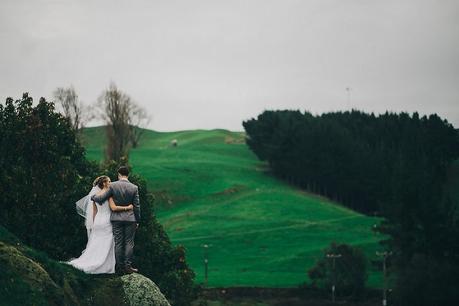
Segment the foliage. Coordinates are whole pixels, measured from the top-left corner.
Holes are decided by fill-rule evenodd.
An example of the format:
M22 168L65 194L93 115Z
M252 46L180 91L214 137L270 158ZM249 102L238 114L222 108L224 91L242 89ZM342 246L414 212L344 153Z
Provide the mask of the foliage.
M398 305L409 305L426 306L433 305L452 306L456 305L459 298L458 283L459 285L459 266L455 263L426 256L422 254L415 254L412 258L407 266L401 270L396 284L395 299Z
M51 258L66 260L80 255L86 243L86 232L81 219L75 212L75 202L89 192L93 179L104 172L109 173L113 179L117 166L113 163L108 165L106 170L100 170L96 164L88 162L85 158L85 151L78 141L68 119L55 112L54 105L41 98L37 105L33 106L32 98L25 94L22 99L14 101L9 97L4 106L0 104L0 191L2 195L0 199L0 223L17 236L25 243L49 254ZM164 293L175 301L174 305L188 305L195 293L193 286L193 271L187 267L184 250L180 247L174 248L164 230L153 215L153 198L147 190L145 181L137 176L132 176L133 182L139 185L142 209L142 223L137 233L135 254L138 266L143 274L158 282ZM65 280L63 276L58 272L53 279L57 282ZM60 271L58 267L49 271Z
M74 202L86 194L97 167L85 160L83 148L78 142L68 120L54 111L54 105L42 98L34 108L32 98L26 93L18 101L8 98L4 106L0 104L0 194L0 222L26 243L40 250L44 250L54 258L68 258L79 253L85 244L86 236L79 217L74 210Z
M140 141L144 135L146 130L146 126L151 122L151 118L144 108L140 107L137 103L132 105L130 118L131 116L130 129L130 140L131 144L134 149L138 147Z
M92 120L94 116L89 107L79 100L78 96L73 86L66 88L58 87L53 93L55 101L60 107L65 117L69 119L72 127L75 131L80 132L88 122Z
M147 124L150 119L145 110L132 100L130 96L123 92L112 82L108 89L104 91L98 99L99 107L101 111L101 115L106 124L106 134L107 138L106 157L107 161L113 160L120 162L123 158L127 159L131 146L136 148L144 132L143 126Z
M324 195L336 200L351 208L364 213L389 213L396 209L397 197L405 190L422 189L427 194L438 189L437 185L430 185L429 181L441 181L449 163L459 156L459 141L457 133L451 125L434 114L420 118L416 112L411 118L407 113L396 114L387 112L377 117L373 114L368 114L354 110L350 112L325 113L319 116L314 116L307 112L291 111L265 111L255 119L245 121L243 125L247 133L247 144L260 159L268 161L272 170L276 175L304 188L312 192Z
M322 258L307 272L310 278L314 287L325 289L331 288L335 283L337 295L357 297L361 296L364 291L367 277L366 268L367 270L367 261L364 254L361 249L344 244L340 244L332 243L329 248L325 249ZM341 257L335 259L335 266L333 266L333 258L327 258L327 254L341 255Z
M102 93L98 101L101 111L102 118L106 123L107 140L108 140L106 151L106 161L114 160L118 162L123 158L127 158L130 144L129 111L132 102L129 96L117 88L115 84L111 83L109 88Z
M415 257L424 256L434 265L459 267L458 203L446 193L447 174L459 154L459 135L452 125L434 114L420 118L416 112L411 116L406 113L395 114L387 112L378 116L357 111L347 112L326 113L319 116L291 111L266 111L257 118L243 123L248 135L247 143L260 159L268 160L274 173L309 190L337 199L348 207L367 213L378 212L386 218L377 229L391 238L384 243L393 251L395 270L400 278L414 273L416 269L421 269ZM395 290L395 296L415 299L416 290L405 290L404 281L398 281ZM428 293L438 286L418 278L416 288L429 288ZM448 296L448 286L440 288Z

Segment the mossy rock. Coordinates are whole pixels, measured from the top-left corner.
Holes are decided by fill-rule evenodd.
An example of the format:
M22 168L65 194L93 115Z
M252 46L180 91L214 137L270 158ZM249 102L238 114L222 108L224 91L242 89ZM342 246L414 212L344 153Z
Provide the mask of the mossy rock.
M133 273L126 275L122 276L121 279L126 299L129 305L134 306L148 305L157 306L170 306L170 304L162 293L158 287L153 281L146 277L140 274Z
M90 305L130 306L140 306L144 305L159 306L171 306L155 283L148 278L140 274L135 273L128 275L120 276L109 274L91 275L90 287L84 298L83 304Z
M113 274L86 274L64 263L49 259L46 254L38 252L5 235L6 232L0 225L0 305L32 305L36 306L47 305L83 305L140 306L144 305L161 306L170 306L170 304L155 283L147 277L136 273L125 275L121 277Z
M14 303L22 303L38 305L60 305L65 298L64 292L52 279L45 269L39 264L26 256L14 246L8 245L0 241L0 263L2 274L0 282L6 296L0 302L0 304L8 301Z

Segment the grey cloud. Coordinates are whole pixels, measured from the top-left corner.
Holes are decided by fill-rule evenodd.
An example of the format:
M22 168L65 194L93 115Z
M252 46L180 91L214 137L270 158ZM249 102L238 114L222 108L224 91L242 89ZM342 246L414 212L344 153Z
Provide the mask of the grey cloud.
M0 41L2 48L0 60L0 100L10 96L19 97L24 90L36 98L43 96L50 98L55 87L73 84L84 101L92 104L111 80L149 110L154 118L150 127L159 130L173 130L203 128L225 128L242 131L241 122L267 109L299 109L319 112L357 108L378 113L387 110L417 112L422 114L437 113L459 127L459 2L452 1L406 0L402 1L340 0L295 1L291 0L193 1L8 1L0 2ZM352 87L350 104L344 89Z

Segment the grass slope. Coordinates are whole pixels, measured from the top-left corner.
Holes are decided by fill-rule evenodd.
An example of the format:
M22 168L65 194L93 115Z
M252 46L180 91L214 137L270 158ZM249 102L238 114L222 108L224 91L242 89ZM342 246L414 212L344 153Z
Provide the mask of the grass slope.
M140 147L131 151L130 160L134 171L144 176L162 206L157 209L156 214L174 244L183 244L187 250L187 260L196 273L198 282L204 282L203 244L211 245L208 251L209 265L208 286L229 286L292 287L308 280L307 271L321 255L323 249L333 241L347 243L363 248L370 260L375 258L375 252L379 247L377 242L382 238L370 230L380 220L365 216L343 207L325 198L304 192L272 177L266 170L266 165L258 160L245 144L243 133L217 129L169 132L146 131ZM103 128L87 128L84 133L83 138L89 159L102 160L105 140ZM376 287L381 286L381 275L379 271L371 270L369 274L369 286ZM177 138L178 147L171 147L170 142Z

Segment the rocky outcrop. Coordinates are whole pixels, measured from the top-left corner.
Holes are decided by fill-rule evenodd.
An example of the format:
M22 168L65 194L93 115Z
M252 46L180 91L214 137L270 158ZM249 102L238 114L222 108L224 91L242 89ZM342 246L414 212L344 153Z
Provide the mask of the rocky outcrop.
M167 300L155 283L151 280L140 274L134 273L133 274L125 275L121 277L123 287L125 296L127 300L131 306L143 305L162 306L171 306Z
M109 275L89 275L75 269L69 265L57 262L47 257L44 253L38 252L18 242L15 237L6 239L6 235L11 235L5 229L0 227L0 305L107 305L140 306L144 305L159 306L171 306L168 301L154 282L143 275L135 273L123 276Z
M40 304L58 305L64 302L70 304L78 304L77 299L69 288L64 288L60 286L52 279L50 275L41 264L29 257L19 248L13 245L10 245L0 241L0 265L1 269L0 294L4 299L0 301L0 304L4 303L9 304L42 305Z

